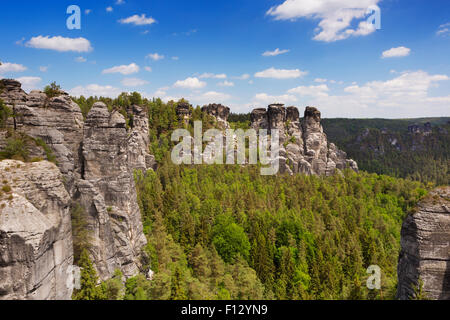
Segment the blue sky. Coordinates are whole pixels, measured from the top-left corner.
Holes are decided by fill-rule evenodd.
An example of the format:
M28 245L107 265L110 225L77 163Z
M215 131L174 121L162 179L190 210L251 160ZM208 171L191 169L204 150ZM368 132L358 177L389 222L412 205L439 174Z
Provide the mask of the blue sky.
M371 117L394 118L433 116L450 116L450 2L446 0L237 0L218 1L204 0L180 1L170 0L152 1L136 0L56 1L52 0L30 1L4 1L0 15L0 77L20 79L26 90L40 89L54 80L71 94L115 96L122 91L138 91L147 97L160 97L165 100L186 97L193 105L217 102L226 104L235 112L244 112L276 102L303 107L309 105L318 106L325 117ZM66 25L68 5L81 7L81 30L68 30ZM381 29L377 30L368 24L366 10L375 4L381 9Z

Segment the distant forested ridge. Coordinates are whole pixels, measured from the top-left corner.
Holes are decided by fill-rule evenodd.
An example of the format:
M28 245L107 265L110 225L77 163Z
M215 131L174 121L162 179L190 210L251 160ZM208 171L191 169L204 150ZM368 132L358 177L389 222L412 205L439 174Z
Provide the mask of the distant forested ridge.
M449 170L450 160L450 118L425 118L423 119L389 120L381 119L325 119L321 122L330 140L347 152L349 157L357 161L361 170L419 181L433 183L437 185L450 185L450 174Z

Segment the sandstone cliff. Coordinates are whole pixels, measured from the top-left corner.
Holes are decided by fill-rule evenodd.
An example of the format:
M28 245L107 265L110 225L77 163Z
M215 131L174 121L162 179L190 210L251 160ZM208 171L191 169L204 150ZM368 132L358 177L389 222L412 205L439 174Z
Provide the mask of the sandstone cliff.
M338 170L343 170L348 168L358 172L358 167L355 161L348 159L346 153L340 150L333 144L328 142L327 137L323 130L321 123L321 113L315 108L307 107L305 111L303 120L301 120L299 112L296 107L291 107L285 108L284 105L276 104L268 106L268 109L255 109L251 115L252 128L256 130L265 129L270 132L275 129L279 130L280 138L280 171L283 173L293 174L300 173L318 175L332 175Z
M427 298L439 300L450 300L450 187L443 187L435 190L428 195L424 200L420 202L415 213L408 216L403 225L401 237L401 250L398 268L398 291L397 295L399 299L406 300L414 297L415 293L414 289L418 289L420 282L424 283L422 288Z
M82 150L83 167L81 179L77 181L78 194L75 195L75 199L79 199L83 207L88 211L89 223L94 233L93 247L91 253L98 271L102 278L107 278L117 269L121 269L125 276L129 277L138 273L140 252L146 241L143 231L140 211L137 202L137 198L133 175L133 171L136 167L146 168L145 156L140 162L138 157L130 157L128 133L125 126L126 122L123 116L117 112L110 113L105 104L99 102L94 105L88 115L85 123Z
M227 107L220 104L210 104L206 106L205 106L201 109L202 111L203 112L208 114L216 118L219 128L217 129L227 130L225 129L230 129L230 126L228 122L228 118L230 113L230 108Z
M73 263L73 254L70 209L70 198L62 182L63 178L59 170L54 164L47 162L30 163L26 164L18 161L8 160L0 162L0 179L3 190L0 196L0 298L9 300L22 299L39 300L48 299L67 300L71 299L72 291L68 285L70 278L71 267Z
M254 110L251 114L251 127L257 131L264 128L270 134L272 130L278 130L280 138L280 153L277 159L280 164L280 173L286 173L291 175L299 173L311 175L332 175L338 171L348 168L358 172L358 166L355 161L347 158L347 154L343 151L338 149L333 143L329 143L326 135L321 124L321 113L316 108L310 107L306 108L303 120L300 119L300 114L297 108L292 106L287 108L281 104L272 104L266 109L259 108ZM212 104L202 107L203 112L215 117L219 129L224 130L231 128L228 119L230 112L229 108L219 104ZM181 121L189 121L190 115L184 104L177 107L177 113Z
M133 175L134 170L147 170L155 167L154 157L149 154L148 116L138 105L129 110L133 119L132 127L127 129L125 118L119 112L110 112L104 103L95 104L85 120L79 108L65 92L51 99L39 91L33 91L27 94L22 90L19 82L12 80L0 80L0 98L14 111L14 117L9 120L8 127L16 132L21 132L33 138L38 138L45 142L55 155L57 165L63 176L64 184L70 198L82 205L88 214L88 221L93 238L91 256L102 280L109 278L116 269L120 269L127 277L135 275L140 270L141 250L146 243L139 210ZM13 251L18 248L7 248Z

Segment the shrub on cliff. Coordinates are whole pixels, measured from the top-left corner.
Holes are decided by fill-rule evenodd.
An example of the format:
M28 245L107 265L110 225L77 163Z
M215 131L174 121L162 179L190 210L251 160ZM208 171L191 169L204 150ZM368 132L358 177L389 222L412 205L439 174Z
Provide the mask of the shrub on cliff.
M27 146L27 144L23 136L19 135L14 135L6 140L6 146L0 152L0 160L7 159L11 159L15 160L24 161L24 162L28 161L29 156L29 152Z
M6 106L2 100L0 98L0 129L5 128L6 126L7 121L10 116L12 116L12 112L10 108Z
M48 98L52 98L57 96L61 94L62 93L61 86L56 84L56 82L52 82L49 86L48 84L44 89L44 92L47 96Z
M101 287L97 285L98 281L98 277L95 269L89 257L88 251L84 249L81 254L80 260L78 264L81 270L81 280L80 278L81 289L75 290L73 296L73 300L105 300L106 298L104 295Z

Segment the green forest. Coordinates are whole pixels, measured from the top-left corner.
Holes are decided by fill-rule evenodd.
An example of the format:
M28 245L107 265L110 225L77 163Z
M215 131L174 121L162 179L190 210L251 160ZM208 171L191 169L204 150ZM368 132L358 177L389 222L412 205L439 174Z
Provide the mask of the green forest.
M440 185L450 185L450 118L425 118L421 119L387 120L383 119L324 119L322 123L330 141L334 143L348 153L349 157L357 161L360 168L364 171L404 178ZM427 133L410 133L407 126L416 125L423 128L426 123L431 124L431 131Z
M297 175L287 176L261 177L257 168L232 166L203 166L192 168L175 166L167 160L157 172L136 173L138 198L149 243L145 249L148 257L147 267L154 271L153 281L149 281L142 275L129 279L123 288L113 279L106 282L98 290L117 284L114 296L107 289L97 296L106 299L328 299L394 299L396 290L396 271L400 242L400 227L405 216L427 192L421 183L374 174L346 172L344 176L322 177ZM368 291L365 283L368 277L365 270L371 265L380 265L383 274L381 291Z

